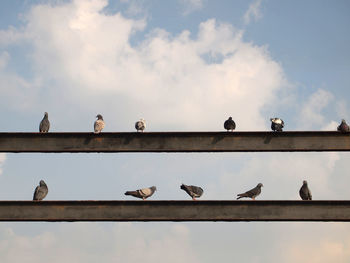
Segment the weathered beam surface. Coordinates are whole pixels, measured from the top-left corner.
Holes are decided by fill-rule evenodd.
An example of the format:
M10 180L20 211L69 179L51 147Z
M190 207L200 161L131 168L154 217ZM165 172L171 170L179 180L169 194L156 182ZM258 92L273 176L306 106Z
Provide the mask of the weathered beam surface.
M45 134L35 133L0 133L0 152L263 152L286 151L350 151L350 137L349 133L344 134L339 132L319 132L301 131L299 132L191 132L151 132L139 133L133 132L92 134L94 133L49 133Z
M350 201L225 201L218 200L216 201L44 201L40 202L24 201L0 201L0 221L350 221Z

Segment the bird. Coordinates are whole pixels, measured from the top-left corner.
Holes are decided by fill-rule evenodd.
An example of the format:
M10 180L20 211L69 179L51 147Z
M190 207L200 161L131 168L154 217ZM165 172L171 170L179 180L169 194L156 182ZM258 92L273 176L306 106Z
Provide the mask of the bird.
M39 186L36 187L34 192L33 199L35 201L40 201L44 199L48 193L48 188L44 180L40 180Z
M189 185L188 185L183 184L179 187L183 190L189 195L191 196L193 200L197 200L195 199L201 197L203 193L203 189L202 188L197 186Z
M130 195L138 198L142 198L144 200L148 198L153 195L156 190L157 190L156 186L154 186L147 188L139 189L135 191L127 191L126 190L125 195Z
M50 127L50 123L48 119L48 114L49 113L45 112L44 116L41 122L40 123L39 128L39 132L42 133L46 133L48 132Z
M312 195L310 189L308 187L307 181L305 180L304 179L303 184L299 191L299 194L302 200L312 200Z
M236 125L233 119L231 118L233 117L229 117L228 120L227 119L224 123L224 128L228 131L233 131L236 127Z
M143 132L146 127L146 123L144 119L142 117L140 120L135 123L135 127L138 133L139 131Z
M271 129L274 131L282 132L284 130L282 130L284 126L284 121L282 119L278 118L270 118L271 124Z
M101 114L98 114L96 117L97 119L94 124L94 133L100 133L104 127L105 125L105 123Z
M349 125L348 125L344 119L342 119L341 123L337 128L338 131L345 133L350 131Z
M239 194L236 196L238 196L237 200L244 197L251 198L252 198L254 201L256 196L257 197L261 192L261 187L264 185L261 183L259 183L256 187L244 193Z

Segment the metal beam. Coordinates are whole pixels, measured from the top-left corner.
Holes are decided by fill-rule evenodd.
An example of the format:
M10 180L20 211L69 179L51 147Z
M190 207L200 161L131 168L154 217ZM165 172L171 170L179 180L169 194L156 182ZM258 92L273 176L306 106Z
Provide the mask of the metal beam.
M350 201L226 201L219 200L215 201L43 201L39 202L27 201L0 201L0 221L346 221L350 221Z
M297 131L295 132L149 132L141 133L131 132L123 133L103 133L99 134L89 133L48 133L44 134L36 133L0 133L0 152L265 152L288 151L292 152L297 151L350 151L350 138L349 133L314 131Z

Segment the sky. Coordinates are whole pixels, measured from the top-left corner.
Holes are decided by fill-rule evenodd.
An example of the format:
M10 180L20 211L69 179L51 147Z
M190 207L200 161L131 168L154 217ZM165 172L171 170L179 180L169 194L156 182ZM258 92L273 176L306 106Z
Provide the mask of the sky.
M285 123L285 130L335 130L341 119L350 120L349 98L350 70L349 1L312 0L306 1L246 0L175 0L171 1L151 0L51 0L0 1L0 110L2 114L1 132L36 132L44 113L48 111L52 132L78 131L92 132L96 114L102 114L106 123L105 132L134 131L134 122L143 117L147 124L146 131L223 131L223 123L230 115L236 121L238 131L270 130L270 117L281 117ZM46 200L132 200L122 194L126 191L156 185L158 190L151 198L155 200L181 200L190 198L180 188L181 183L199 185L204 189L203 200L233 200L237 194L250 189L260 182L264 184L259 200L296 200L303 180L307 180L315 200L346 200L350 198L348 173L350 157L347 153L215 153L122 154L118 153L98 154L20 154L0 153L0 200L31 200L36 186L42 178L50 188ZM237 261L260 263L287 262L350 262L350 226L346 223L281 223L255 222L127 223L0 223L0 262L161 262L192 262Z

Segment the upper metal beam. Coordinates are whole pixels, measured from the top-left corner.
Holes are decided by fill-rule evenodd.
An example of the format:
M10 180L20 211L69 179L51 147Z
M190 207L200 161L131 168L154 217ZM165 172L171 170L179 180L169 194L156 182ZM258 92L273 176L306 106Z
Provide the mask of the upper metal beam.
M37 202L29 201L0 201L0 221L342 221L346 222L350 221L350 201L224 201L220 200L212 201L207 201L202 201L41 201Z
M314 131L296 131L294 132L152 132L138 133L134 132L112 133L100 133L100 134L88 133L0 133L0 152L265 152L288 151L292 152L297 151L350 151L350 137L349 133Z

